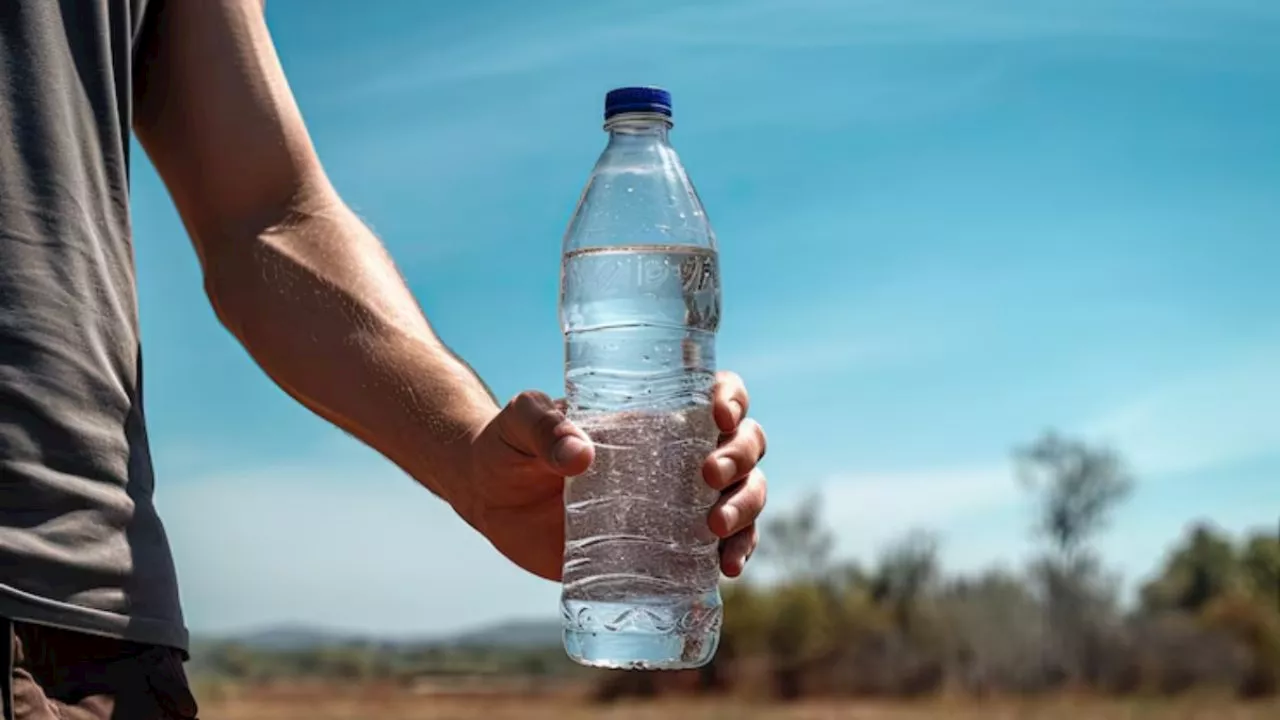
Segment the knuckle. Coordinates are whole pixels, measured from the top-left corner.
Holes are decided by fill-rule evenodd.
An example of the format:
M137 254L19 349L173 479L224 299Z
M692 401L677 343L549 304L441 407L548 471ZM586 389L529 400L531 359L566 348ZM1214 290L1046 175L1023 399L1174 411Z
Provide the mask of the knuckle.
M764 473L757 469L753 471L749 479L748 484L751 490L749 495L753 504L759 509L763 509L767 501L767 480Z
M745 382L741 376L736 373L730 373L730 378L735 390L737 394L745 404L749 398L749 394Z
M511 402L511 405L518 408L525 409L535 409L544 407L548 402L548 397L540 391L528 390L518 393Z
M753 461L763 457L767 449L767 436L761 425L755 420L751 418L745 418L739 430L741 435L745 438L749 451L754 453Z
M748 443L739 440L730 444L726 449L726 453L737 465L740 472L743 472L753 465L751 457L752 453Z
M552 436L556 435L561 425L566 419L557 411L548 411L542 413L534 422L534 429L538 434Z
M717 391L724 396L734 399L739 400L745 404L747 397L747 392L742 378L736 373L732 371L717 371L715 384Z

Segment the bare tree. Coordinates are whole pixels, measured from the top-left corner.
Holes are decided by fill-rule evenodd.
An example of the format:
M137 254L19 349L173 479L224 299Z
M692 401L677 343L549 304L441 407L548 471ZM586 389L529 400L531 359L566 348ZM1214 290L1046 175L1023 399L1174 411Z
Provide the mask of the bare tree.
M1091 543L1108 524L1116 507L1131 494L1135 482L1120 456L1108 447L1096 447L1049 431L1034 442L1015 451L1019 479L1037 500L1036 536L1047 539L1050 551L1033 569L1044 597L1047 624L1045 670L1048 677L1073 682L1097 682L1107 657L1115 655L1109 645L1116 640L1116 581L1105 576Z
M1068 559L1085 549L1098 533L1106 527L1115 508L1132 493L1134 479L1117 453L1110 448L1090 446L1081 441L1065 438L1050 430L1036 441L1015 451L1019 477L1025 486L1036 495L1039 504L1036 531L1047 538L1061 559Z

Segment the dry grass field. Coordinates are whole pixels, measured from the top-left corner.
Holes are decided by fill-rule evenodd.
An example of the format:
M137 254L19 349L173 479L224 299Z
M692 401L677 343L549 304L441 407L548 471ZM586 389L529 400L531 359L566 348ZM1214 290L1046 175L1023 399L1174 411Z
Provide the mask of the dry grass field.
M745 701L676 699L603 705L591 704L574 695L550 696L491 695L467 696L410 692L388 688L326 689L313 687L217 693L201 700L203 720L384 720L634 720L1188 720L1277 720L1280 716L1280 701L1239 704L1213 699L1103 701L1095 700L994 701L987 703L935 701L908 703L815 701L790 705L776 705Z

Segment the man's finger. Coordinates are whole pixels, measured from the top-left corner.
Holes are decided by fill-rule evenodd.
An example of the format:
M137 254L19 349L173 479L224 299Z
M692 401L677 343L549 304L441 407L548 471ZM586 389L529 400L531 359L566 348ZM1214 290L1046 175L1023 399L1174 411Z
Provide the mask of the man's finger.
M758 467L749 474L745 480L726 491L712 509L708 521L708 525L715 535L721 538L727 538L752 525L765 507L767 492L765 474Z
M740 531L724 541L720 548L721 570L727 577L737 577L742 573L748 560L753 552L758 542L758 533L757 526L753 524L749 527Z
M740 424L734 433L722 442L721 446L707 458L702 469L704 480L713 488L724 489L743 478L754 469L766 451L767 441L763 430L755 420L747 419Z
M589 440L565 415L546 394L534 391L526 391L513 398L498 416L498 427L502 438L515 450L528 457L540 459L554 472L566 476L581 474L588 468L593 458L593 449Z
M749 397L744 382L735 372L721 371L716 374L716 381L713 391L713 414L718 427L724 433L732 433L746 415L749 407Z

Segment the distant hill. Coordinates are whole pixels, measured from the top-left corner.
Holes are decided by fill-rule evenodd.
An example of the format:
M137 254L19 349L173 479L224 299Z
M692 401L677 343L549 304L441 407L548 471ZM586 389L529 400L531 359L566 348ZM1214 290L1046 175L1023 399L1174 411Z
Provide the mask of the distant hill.
M458 635L446 642L455 645L514 648L528 648L559 645L562 639L562 630L560 621L532 620L513 620L485 627Z
M369 641L371 638L352 633L347 633L317 626L297 625L281 625L253 631L244 634L220 639L229 640L258 650L282 651L304 650L327 646L343 645Z
M257 650L283 652L310 650L318 648L357 644L383 645L393 647L420 645L515 648L519 649L554 646L561 642L561 626L559 620L511 620L450 635L407 637L388 637L300 624L288 624L264 628L243 633L218 636L201 636L194 639L194 644L201 646L216 645L233 642Z

